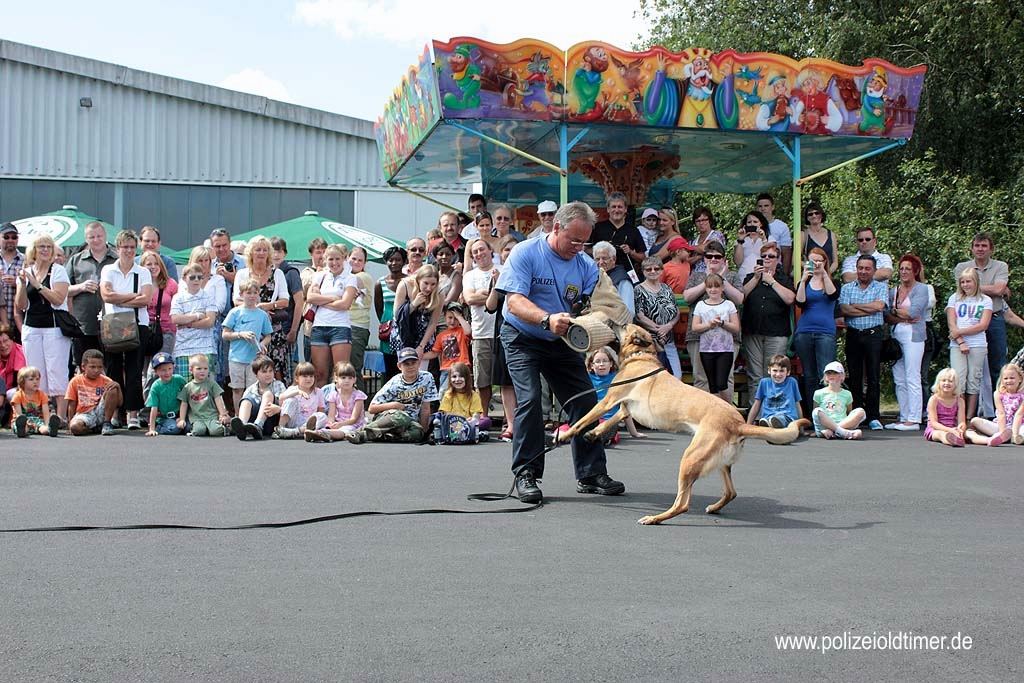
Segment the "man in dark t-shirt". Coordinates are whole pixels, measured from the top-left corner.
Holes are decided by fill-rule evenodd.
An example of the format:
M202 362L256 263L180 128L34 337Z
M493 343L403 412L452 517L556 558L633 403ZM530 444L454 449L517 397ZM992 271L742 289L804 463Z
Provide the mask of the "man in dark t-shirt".
M622 265L626 268L634 270L638 278L642 279L642 262L646 255L646 246L642 236L637 228L628 224L626 220L627 210L627 198L622 192L614 192L608 195L607 208L609 219L596 223L592 232L590 243L595 244L600 241L607 241L616 247L616 262Z

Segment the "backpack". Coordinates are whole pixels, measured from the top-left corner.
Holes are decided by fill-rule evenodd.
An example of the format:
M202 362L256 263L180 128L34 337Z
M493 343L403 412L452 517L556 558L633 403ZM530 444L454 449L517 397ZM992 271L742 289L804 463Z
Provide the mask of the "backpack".
M440 445L459 445L474 444L478 442L477 427L470 422L469 418L453 414L440 412L435 415L433 423L433 443Z

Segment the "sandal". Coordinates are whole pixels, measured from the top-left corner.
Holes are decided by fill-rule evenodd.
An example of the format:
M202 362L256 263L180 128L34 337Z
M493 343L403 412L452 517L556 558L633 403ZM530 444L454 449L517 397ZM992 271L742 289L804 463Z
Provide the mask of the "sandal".
M511 442L513 437L513 433L509 430L505 429L507 430L500 432L500 439L504 442Z

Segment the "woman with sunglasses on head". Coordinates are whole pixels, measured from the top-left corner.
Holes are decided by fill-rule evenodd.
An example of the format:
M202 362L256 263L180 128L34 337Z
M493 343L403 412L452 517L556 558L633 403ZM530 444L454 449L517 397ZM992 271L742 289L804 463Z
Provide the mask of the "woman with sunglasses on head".
M804 226L801 242L802 248L801 252L805 263L808 259L808 255L813 248L817 248L823 251L827 259L829 274L834 274L839 265L836 240L833 232L824 227L826 215L821 204L816 201L810 201L804 211Z
M54 318L54 310L68 310L68 292L70 280L65 268L55 262L56 244L50 235L39 235L27 249L23 266L18 273L14 302L16 310L24 311L21 341L27 365L40 370L39 390L56 400L57 415L64 424L68 419L65 393L69 383L68 361L71 347L71 339L63 335ZM134 266L134 249L131 255Z
M761 379L767 376L771 358L777 355L786 355L791 333L791 320L792 308L795 301L795 287L792 279L782 268L781 249L775 242L769 242L761 247L752 272L745 277L743 288L744 294L744 304L742 308L741 325L743 332L742 347L747 363L747 385L751 393L755 390Z
M793 348L801 362L803 383L802 391L806 414L810 414L811 400L824 374L826 365L836 359L836 342L835 305L840 293L830 274L828 256L821 248L813 247L807 252L806 261L812 268L805 268L796 290L795 302L802 310L793 339Z
M672 259L675 251L667 246L675 240L682 237L678 229L678 219L676 211L668 207L658 210L657 219L657 226L659 233L648 251L649 255L658 257L665 263Z

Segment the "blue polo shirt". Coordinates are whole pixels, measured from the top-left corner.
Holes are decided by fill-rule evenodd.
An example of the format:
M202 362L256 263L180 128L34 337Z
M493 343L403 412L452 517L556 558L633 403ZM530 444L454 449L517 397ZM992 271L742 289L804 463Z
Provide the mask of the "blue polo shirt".
M592 293L598 281L598 268L591 257L582 252L569 259L565 259L558 255L545 239L535 239L520 243L511 251L496 285L497 289L508 294L520 294L528 298L541 309L549 313L570 312L583 295ZM559 339L555 334L536 325L522 320L508 311L508 306L506 301L504 320L522 333L535 338L551 340Z

